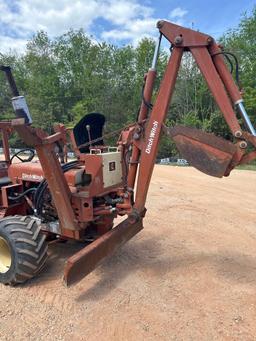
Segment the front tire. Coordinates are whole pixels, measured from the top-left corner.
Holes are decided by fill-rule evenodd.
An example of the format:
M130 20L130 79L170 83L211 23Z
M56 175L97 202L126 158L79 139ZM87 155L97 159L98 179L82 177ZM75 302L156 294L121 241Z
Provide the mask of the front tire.
M23 283L37 275L44 265L47 258L47 252L48 246L45 240L46 238L34 218L27 216L10 216L0 220L0 283L12 285Z

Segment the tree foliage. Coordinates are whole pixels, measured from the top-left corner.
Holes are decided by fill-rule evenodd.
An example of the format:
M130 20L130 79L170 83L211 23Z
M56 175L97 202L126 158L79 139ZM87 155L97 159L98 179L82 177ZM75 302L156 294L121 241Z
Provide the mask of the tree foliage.
M88 112L102 112L106 117L107 121L106 132L111 132L135 120L141 100L141 92L144 75L150 66L154 51L154 41L150 39L142 39L137 47L127 46L118 47L104 42L97 43L82 30L72 30L54 39L50 39L46 32L38 32L28 43L24 54L8 53L0 56L0 63L11 65L19 88L21 93L25 95L35 124L50 132L52 125L57 122L62 122L68 126L72 126ZM191 55L187 53L183 58L174 94L167 118L167 125L182 124L199 128L229 138L231 137L229 130L216 105ZM244 96L246 106L252 119L256 123L255 115L256 107L256 81L255 77L256 69L256 8L250 15L244 15L238 27L227 32L221 39L222 43L230 50L237 55L240 63L241 79L245 92ZM3 76L0 75L0 119L13 118L13 113L10 103L10 93ZM168 53L161 51L158 63L158 75L155 86L155 92L153 98L155 98L168 60ZM159 150L159 157L166 157L178 154L172 141L164 137ZM12 140L13 145L20 145L21 141L16 136Z

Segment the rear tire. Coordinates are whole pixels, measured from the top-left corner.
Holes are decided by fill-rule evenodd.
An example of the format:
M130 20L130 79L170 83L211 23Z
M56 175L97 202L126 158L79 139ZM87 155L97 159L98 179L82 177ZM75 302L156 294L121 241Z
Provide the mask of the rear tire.
M37 223L36 220L28 216L10 216L0 220L0 283L12 285L23 283L37 275L39 271L43 268L47 258L47 252L48 246L45 240L46 236L41 232L40 227Z

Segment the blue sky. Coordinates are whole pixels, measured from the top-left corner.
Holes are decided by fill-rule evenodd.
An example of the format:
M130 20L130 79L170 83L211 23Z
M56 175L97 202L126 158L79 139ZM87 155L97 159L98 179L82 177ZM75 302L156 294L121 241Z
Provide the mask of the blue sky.
M82 28L98 41L104 40L116 44L121 45L130 43L136 45L143 36L154 36L158 33L154 25L158 19L165 19L189 27L193 27L211 35L218 37L228 29L236 27L240 20L241 16L244 12L250 13L256 2L249 0L217 0L213 1L199 0L180 1L176 0L87 0L0 0L0 52L6 52L9 48L24 51L27 40L31 38L37 30L46 30L50 36L54 37L62 34L71 28L76 29Z

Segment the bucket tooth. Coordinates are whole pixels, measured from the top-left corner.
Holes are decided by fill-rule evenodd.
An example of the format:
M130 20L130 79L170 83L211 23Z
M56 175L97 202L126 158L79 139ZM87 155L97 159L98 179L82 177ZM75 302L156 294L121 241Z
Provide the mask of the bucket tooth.
M217 177L221 177L225 175L231 162L237 151L237 147L232 143L220 137L214 135L194 128L182 126L176 126L172 128L165 128L166 134L172 138L176 144L177 148L181 154L189 163L191 165L206 174Z
M142 219L140 218L137 222L131 223L128 217L127 219L122 222L114 228L106 233L84 248L69 258L66 263L64 271L64 281L67 286L74 284L79 281L88 274L96 268L103 259L107 256L111 254L119 247L125 243L130 239L136 234L143 229Z

